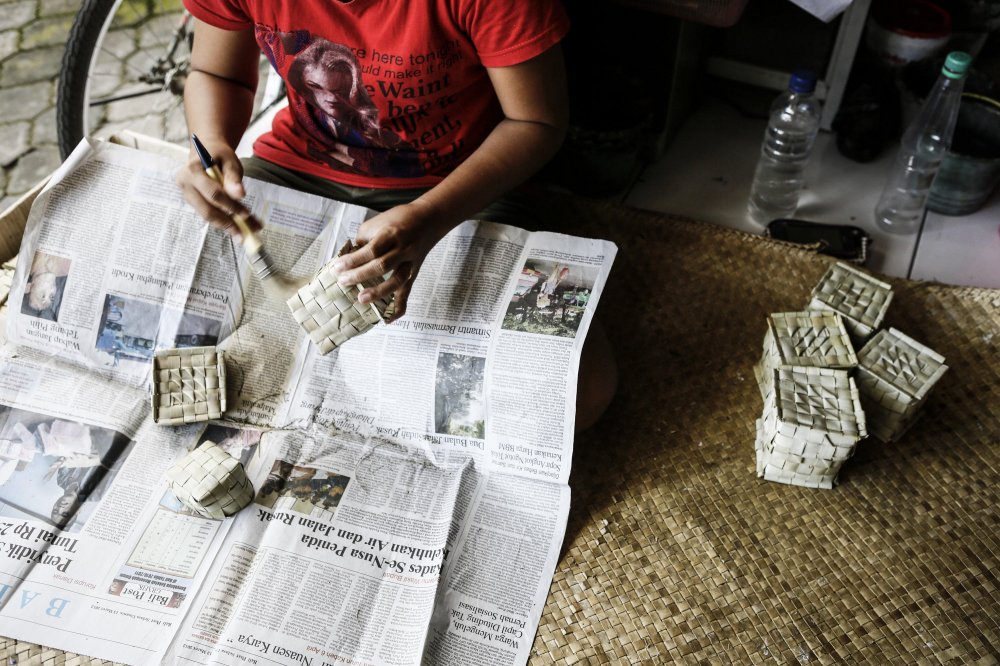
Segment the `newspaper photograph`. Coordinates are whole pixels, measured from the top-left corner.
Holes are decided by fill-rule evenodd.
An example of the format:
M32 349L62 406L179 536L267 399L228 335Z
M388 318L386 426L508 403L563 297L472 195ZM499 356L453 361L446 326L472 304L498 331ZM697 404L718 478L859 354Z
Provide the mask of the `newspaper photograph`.
M0 632L13 638L129 664L526 664L559 555L569 512L577 379L581 350L617 249L612 243L471 220L456 227L430 252L413 287L406 316L358 336L323 355L277 296L252 274L239 243L201 221L183 201L173 179L179 164L174 158L102 142L82 145L52 178L32 207L8 302L6 341L0 352ZM247 179L247 205L265 226L264 243L289 283L304 284L348 242L372 211ZM228 406L221 420L168 427L153 422L149 386L152 355L160 349L213 346L225 352ZM170 487L166 472L189 454L215 443L241 465L254 489L249 506L221 521L188 507Z

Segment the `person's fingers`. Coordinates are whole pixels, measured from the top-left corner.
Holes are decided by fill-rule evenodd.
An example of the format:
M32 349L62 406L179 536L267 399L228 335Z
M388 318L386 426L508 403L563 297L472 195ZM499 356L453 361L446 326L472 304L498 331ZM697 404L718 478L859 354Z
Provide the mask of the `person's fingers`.
M242 203L230 197L223 185L217 182L207 174L198 162L191 162L177 175L177 183L181 188L184 198L200 216L214 226L234 235L238 235L238 230L232 220L233 215L240 214L247 218L248 224L252 230L260 229L260 223L250 216L249 212ZM241 167L235 167L241 171Z
M363 265L369 262L375 258L375 249L374 244L365 244L351 252L339 257L335 260L333 268L338 274L342 274L355 268Z
M369 243L358 250L339 258L333 269L338 273L338 281L344 285L358 284L370 280L375 280L392 271L398 266L401 260L400 253L396 251L378 252L374 243Z
M373 287L364 289L359 295L359 302L365 304L377 299L388 298L394 294L398 294L400 290L405 287L411 282L412 272L410 264L403 264L393 271L389 278Z
M190 198L188 201L199 215L214 227L219 229L236 238L242 238L242 232L240 228L234 221L233 216L229 216L212 205L202 199L194 198ZM262 228L262 224L253 216L245 216L246 226L253 232L257 232Z
M338 258L335 263L334 268L338 273L358 267L378 259L393 252L401 245L390 232L384 230L380 233L376 233L370 238L365 236L364 232L366 227L362 225L357 234L355 241L358 247L353 251ZM382 273L387 273L393 266L389 266Z
M206 175L205 178L198 178L193 183L196 189L202 196L205 200L218 209L228 217L230 217L235 214L241 214L245 216L249 216L249 212L239 201L232 198L226 191L224 186Z
M394 307L392 315L388 321L389 324L404 316L406 312L408 299L411 287L410 283L408 283L396 292L394 300Z
M363 246L367 244L378 235L378 231L382 228L379 222L385 219L386 213L381 213L366 220L357 230L354 241L358 245Z
M195 190L185 194L186 200L196 213L206 220L211 225L224 231L234 236L238 235L238 230L231 217L227 215L217 207L207 201Z
M242 181L243 175L243 168L241 163L235 154L227 151L221 157L217 158L217 166L221 170L223 177L223 188L230 197L235 200L241 200L246 194Z

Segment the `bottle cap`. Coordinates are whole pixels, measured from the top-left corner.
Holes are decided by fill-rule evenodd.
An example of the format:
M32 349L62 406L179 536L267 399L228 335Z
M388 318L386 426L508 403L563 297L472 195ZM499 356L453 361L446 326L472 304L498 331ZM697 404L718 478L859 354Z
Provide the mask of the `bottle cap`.
M806 69L798 69L792 72L788 87L790 91L798 93L809 93L814 91L816 86L817 76L814 71Z
M972 57L967 53L960 51L954 51L949 53L942 68L941 73L945 76L949 78L955 79L963 77L967 72L972 62Z

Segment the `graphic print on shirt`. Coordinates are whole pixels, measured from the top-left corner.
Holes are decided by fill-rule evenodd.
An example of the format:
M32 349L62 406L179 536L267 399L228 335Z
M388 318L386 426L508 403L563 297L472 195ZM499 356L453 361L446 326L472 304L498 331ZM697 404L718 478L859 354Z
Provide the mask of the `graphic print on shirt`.
M275 69L286 81L290 108L309 157L339 171L381 177L418 177L435 171L457 158L462 141L444 151L420 145L419 138L430 135L439 138L449 130L461 127L458 120L453 127L425 128L419 126L420 107L448 100L447 94L432 96L448 84L447 73L433 85L418 85L392 78L396 73L386 69L365 48L354 48L312 35L308 31L278 32L258 24L255 28L257 41ZM383 115L373 97L381 99L388 113ZM413 97L430 97L417 105ZM416 142L405 137L417 137Z

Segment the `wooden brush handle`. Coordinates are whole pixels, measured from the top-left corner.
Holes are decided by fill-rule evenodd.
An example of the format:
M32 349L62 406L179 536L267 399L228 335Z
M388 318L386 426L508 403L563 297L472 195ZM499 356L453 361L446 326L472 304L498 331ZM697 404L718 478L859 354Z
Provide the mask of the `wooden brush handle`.
M259 254L262 244L258 236L250 228L246 217L238 213L231 216L231 219L236 225L242 237L242 243L245 250L249 255L254 255Z
M244 249L250 255L258 255L262 246L262 243L256 234L250 228L247 217L239 213L231 215L231 219L237 227L241 236ZM223 181L222 176L217 167L214 164L206 170L207 175L217 183L222 185Z

